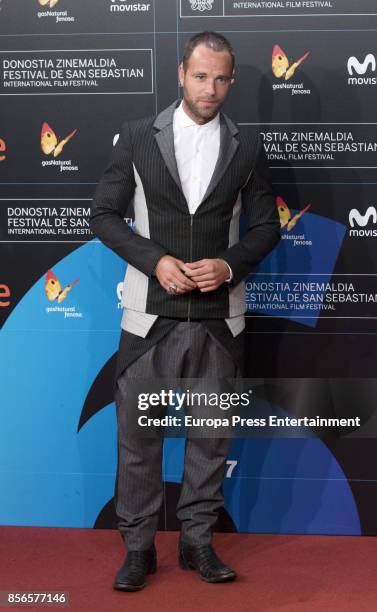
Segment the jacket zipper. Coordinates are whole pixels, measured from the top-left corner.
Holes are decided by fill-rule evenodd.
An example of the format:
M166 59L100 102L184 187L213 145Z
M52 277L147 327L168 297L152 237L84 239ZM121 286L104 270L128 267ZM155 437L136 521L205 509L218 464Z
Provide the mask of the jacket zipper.
M193 214L190 213L190 264L192 261L192 256L193 258L192 252L192 248L193 228ZM187 321L190 322L191 310L191 292L190 291L189 296L188 310L187 317Z

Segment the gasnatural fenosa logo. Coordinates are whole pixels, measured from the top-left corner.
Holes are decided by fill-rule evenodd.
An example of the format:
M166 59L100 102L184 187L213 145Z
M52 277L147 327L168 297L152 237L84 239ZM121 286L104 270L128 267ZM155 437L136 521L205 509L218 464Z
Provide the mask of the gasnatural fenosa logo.
M77 309L75 305L62 306L61 304L66 300L68 294L72 289L79 282L79 278L78 278L64 288L52 270L48 270L45 279L45 294L48 301L54 303L54 304L45 308L46 315L61 316L65 319L68 318L83 319L83 313Z
M302 210L293 216L291 212L285 201L278 195L276 199L276 204L279 215L280 221L281 229L285 229L290 232L296 225L298 221L310 208L312 204L309 204Z
M53 154L54 158L60 155L64 147L75 134L77 129L74 130L64 138L59 141L53 129L46 122L42 124L41 137L41 148L43 152L47 155Z
M37 4L45 10L38 10L37 15L38 19L50 19L55 20L56 23L64 23L75 22L76 18L75 16L71 15L65 7L65 2L63 1L61 5L57 6L60 0L37 0ZM52 9L58 9L56 10L50 10Z
M66 299L67 295L72 288L78 283L79 279L74 280L71 284L66 286L64 289L55 275L52 270L48 270L46 275L45 282L45 290L46 296L49 301L55 301L59 304Z
M287 81L291 79L299 66L308 58L310 52L307 52L300 58L293 62L290 62L287 56L280 46L276 44L273 49L272 56L272 72L276 78L280 78L284 77L284 80Z
M78 165L71 161L73 159L65 160L59 160L57 159L60 155L65 147L77 132L76 128L63 138L58 137L56 133L47 122L44 122L42 126L40 141L41 149L45 155L50 157L50 160L41 160L42 167L56 167L61 172L68 172L72 171L77 172L79 169Z
M51 9L55 6L56 6L59 0L38 0L38 3L42 6L47 6Z
M272 62L271 66L273 76L281 81L272 83L272 87L273 91L280 90L288 90L293 95L306 95L311 94L311 90L305 87L303 82L290 82L291 78L296 75L296 71L301 72L301 66L309 56L309 51L296 60L290 61L286 54L278 44L275 44L272 53Z

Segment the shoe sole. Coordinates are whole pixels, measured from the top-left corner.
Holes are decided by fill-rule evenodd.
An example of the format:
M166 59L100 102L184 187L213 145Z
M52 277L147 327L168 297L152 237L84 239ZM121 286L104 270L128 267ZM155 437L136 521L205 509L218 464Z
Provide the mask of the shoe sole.
M143 584L139 586L131 585L126 585L118 583L115 583L113 587L115 590L124 591L130 591L128 592L138 591L142 589L146 586L146 583L143 583Z
M234 581L236 577L236 575L231 575L217 579L208 579L202 576L198 573L199 577L204 581L208 583L221 583Z

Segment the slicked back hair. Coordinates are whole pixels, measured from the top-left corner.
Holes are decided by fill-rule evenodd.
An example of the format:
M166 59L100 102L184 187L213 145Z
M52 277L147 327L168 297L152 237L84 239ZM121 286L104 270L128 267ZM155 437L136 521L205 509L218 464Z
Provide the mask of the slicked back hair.
M186 71L189 59L191 56L194 50L198 45L202 44L216 52L227 51L231 58L231 68L233 72L235 62L235 58L232 46L225 36L219 33L211 31L206 31L195 34L187 41L185 45L182 61L184 71Z

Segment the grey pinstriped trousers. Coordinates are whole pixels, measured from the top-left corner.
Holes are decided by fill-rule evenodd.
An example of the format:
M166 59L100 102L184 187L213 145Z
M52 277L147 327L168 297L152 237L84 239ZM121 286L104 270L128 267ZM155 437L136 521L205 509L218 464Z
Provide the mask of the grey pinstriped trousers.
M118 463L115 490L115 501L119 530L129 550L144 550L152 545L158 523L159 512L163 501L162 462L163 437L159 436L154 438L139 438L128 434L127 421L127 411L137 408L126 404L129 380L133 378L233 378L240 376L240 370L230 355L200 322L190 322L180 322L156 344L125 369L117 380L115 396L118 424ZM230 438L187 438L185 446L184 475L176 514L181 523L181 537L185 543L198 545L209 544L218 513L223 504L222 483L225 473L225 464L230 442Z

